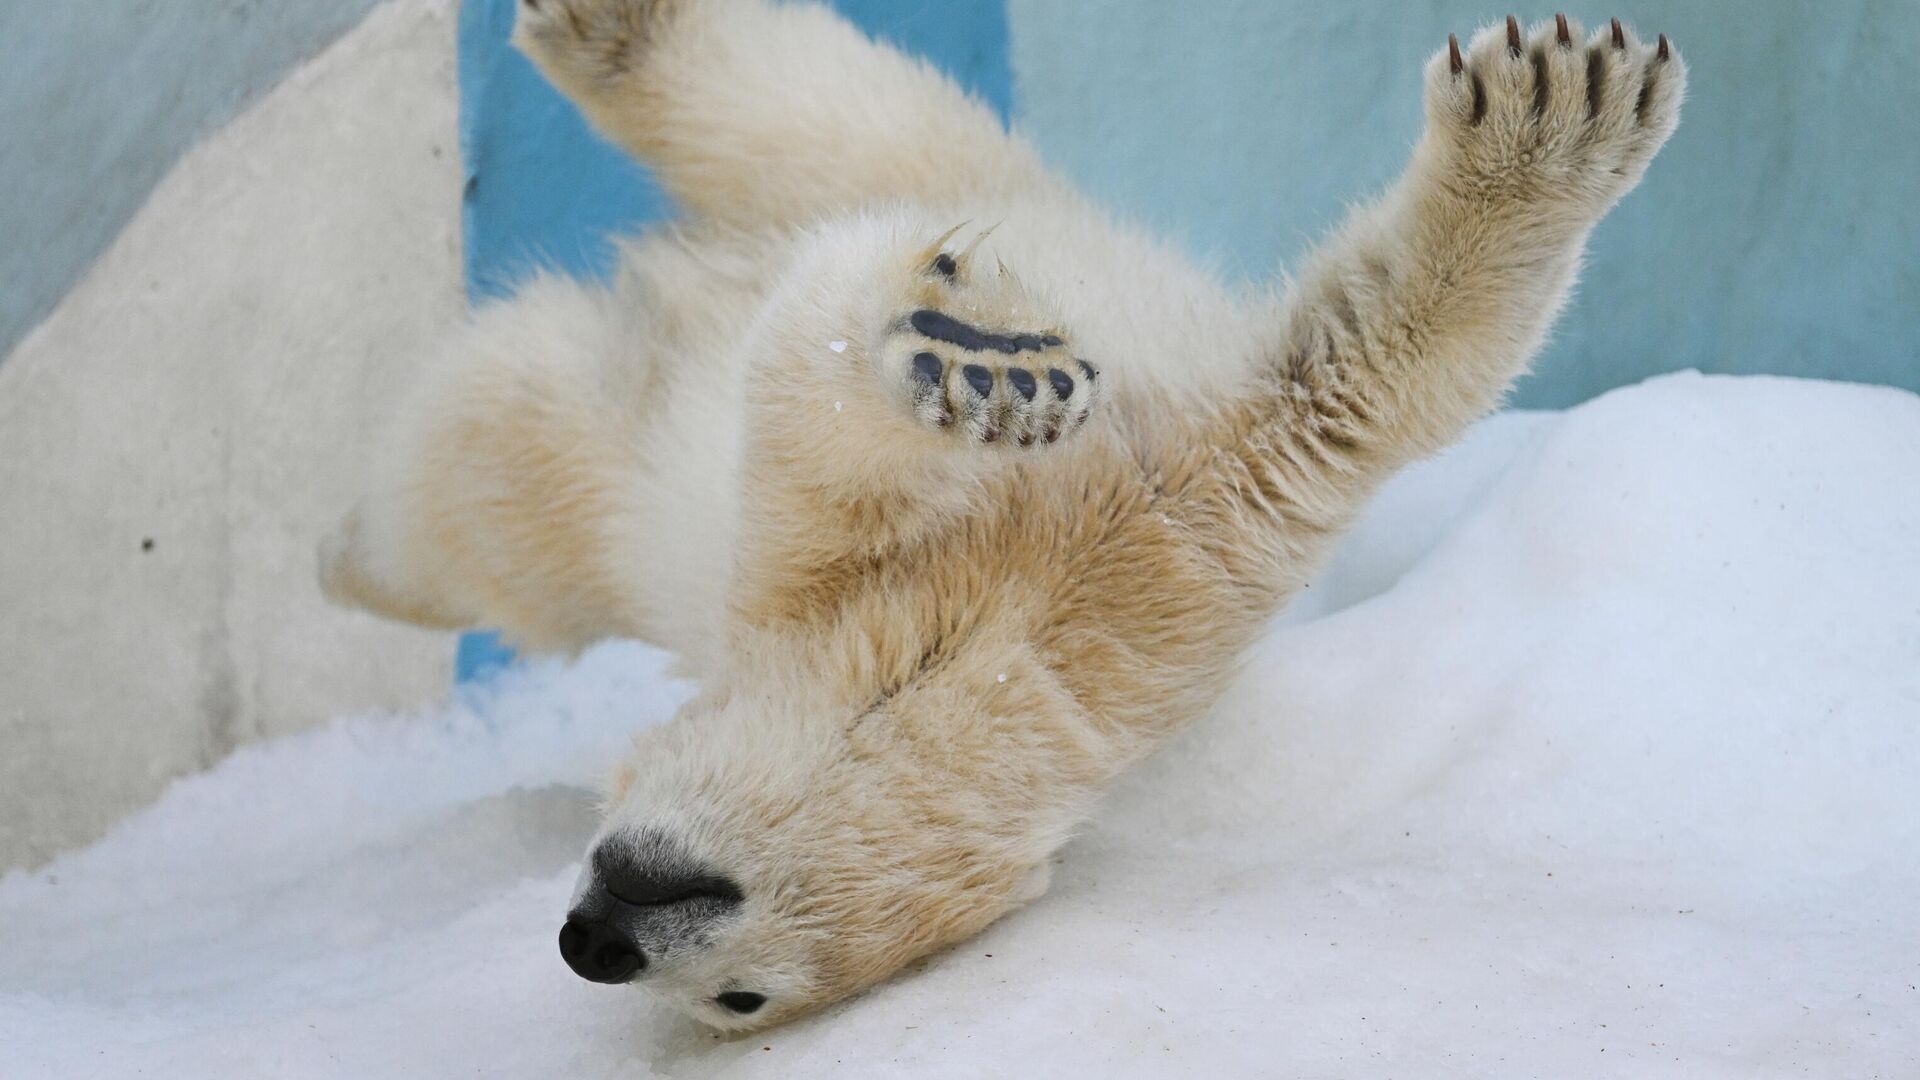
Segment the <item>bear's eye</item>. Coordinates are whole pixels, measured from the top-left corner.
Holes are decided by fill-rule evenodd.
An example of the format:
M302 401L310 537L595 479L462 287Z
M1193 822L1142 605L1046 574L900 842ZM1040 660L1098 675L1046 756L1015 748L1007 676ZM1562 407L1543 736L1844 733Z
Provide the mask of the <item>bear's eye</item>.
M735 1013L744 1015L751 1014L760 1009L767 999L763 994L741 991L731 991L719 994L714 1000L723 1007Z

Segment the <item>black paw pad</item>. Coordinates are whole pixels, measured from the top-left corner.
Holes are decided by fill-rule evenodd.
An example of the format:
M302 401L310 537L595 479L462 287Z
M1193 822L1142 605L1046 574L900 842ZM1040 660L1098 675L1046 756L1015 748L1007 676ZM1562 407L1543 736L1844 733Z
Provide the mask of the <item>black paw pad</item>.
M1069 375L1058 369L1049 369L1048 374L1049 382L1057 398L1064 401L1071 397L1075 388L1075 383Z
M982 398L989 396L992 390L993 380L992 373L985 367L978 365L968 365L963 368L963 376L974 391Z
M928 384L937 384L943 371L943 363L937 355L927 352L923 352L916 355L913 359L914 374L917 379Z
M922 308L910 315L910 323L917 332L933 340L955 345L970 351L983 351L989 343L985 334L975 328L941 312Z
M1007 376L1010 383L1023 399L1031 401L1035 398L1037 391L1037 382L1033 374L1025 369L1017 368L1008 369Z
M911 313L907 322L915 331L932 340L954 345L969 352L992 351L1010 355L1025 351L1040 351L1062 343L1058 336L1030 334L1011 335L986 331L936 310L922 309Z

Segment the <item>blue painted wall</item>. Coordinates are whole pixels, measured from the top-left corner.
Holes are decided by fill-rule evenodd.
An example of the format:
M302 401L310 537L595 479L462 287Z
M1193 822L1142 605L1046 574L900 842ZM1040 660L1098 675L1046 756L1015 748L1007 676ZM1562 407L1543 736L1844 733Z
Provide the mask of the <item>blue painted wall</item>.
M1889 383L1920 390L1920 4L1910 0L1612 0L1568 13L1596 22L1615 14L1647 33L1666 31L1684 50L1691 68L1691 96L1680 130L1639 190L1601 226L1582 289L1536 374L1519 388L1518 404L1561 407L1662 371L1766 372ZM1391 182L1420 129L1420 69L1450 30L1461 35L1511 10L1449 0L1082 0L1009 0L1020 123L1057 165L1128 215L1157 224L1232 273L1265 278L1340 219L1345 204Z
M274 85L288 70L355 25L377 0L223 0L219 3L164 3L142 0L49 3L42 0L0 0L0 356L46 315L120 231L181 153Z

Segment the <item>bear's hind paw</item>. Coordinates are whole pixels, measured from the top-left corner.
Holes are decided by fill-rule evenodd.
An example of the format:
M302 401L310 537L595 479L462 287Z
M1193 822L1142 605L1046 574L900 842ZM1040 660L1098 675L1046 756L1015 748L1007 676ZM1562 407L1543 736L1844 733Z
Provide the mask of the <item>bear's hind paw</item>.
M1030 447L1050 445L1084 425L1095 403L1099 372L1093 365L1072 355L1068 335L1061 328L1033 327L1032 307L1003 267L993 279L977 285L969 281L969 258L942 251L930 261L924 305L898 319L884 353L898 357L916 419L931 427L949 430L976 443Z

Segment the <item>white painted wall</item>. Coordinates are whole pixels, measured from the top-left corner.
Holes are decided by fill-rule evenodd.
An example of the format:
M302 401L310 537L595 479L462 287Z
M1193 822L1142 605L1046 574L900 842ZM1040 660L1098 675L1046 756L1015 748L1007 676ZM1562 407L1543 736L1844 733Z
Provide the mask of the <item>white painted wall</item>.
M453 0L389 0L364 23L183 159L84 280L0 367L0 867L33 863L95 836L179 775L206 766L240 744L356 709L407 704L445 692L452 641L328 608L314 587L313 543L352 499L378 409L428 341L462 314Z
M312 57L359 22L377 0L95 0L57 4L37 0L0 0L0 193L0 354L10 349L49 312L117 235L181 154L275 86L289 70Z

